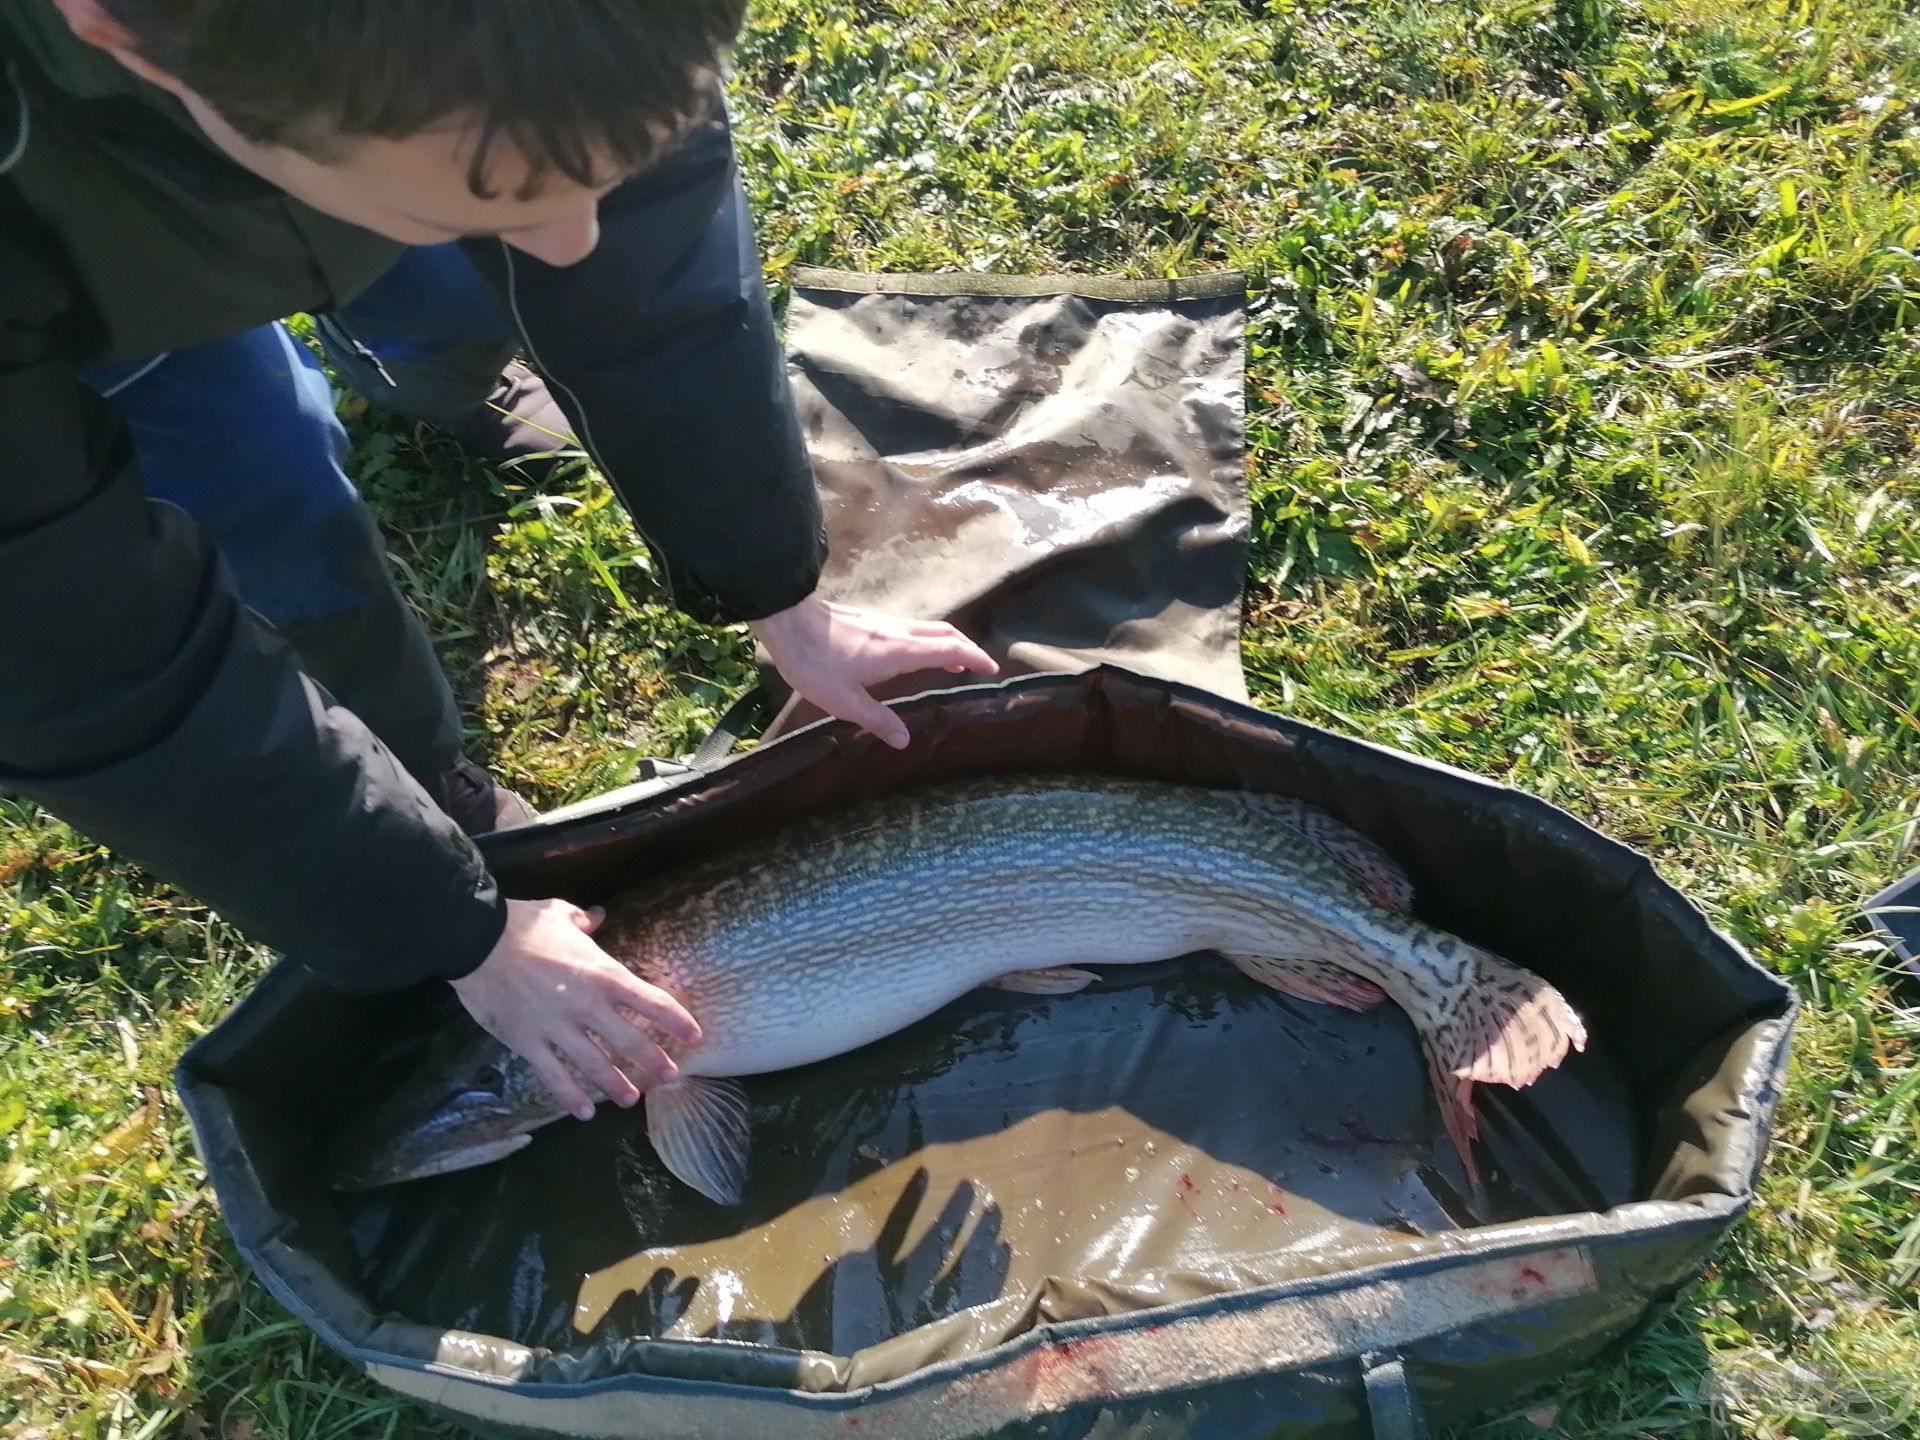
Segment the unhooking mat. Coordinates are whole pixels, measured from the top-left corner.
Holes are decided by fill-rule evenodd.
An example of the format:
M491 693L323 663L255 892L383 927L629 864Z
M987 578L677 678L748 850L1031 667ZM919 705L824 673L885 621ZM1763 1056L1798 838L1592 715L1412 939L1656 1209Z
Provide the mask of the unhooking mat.
M803 268L796 272L788 315L789 378L827 510L830 557L820 590L831 598L954 623L997 658L1004 674L1076 670L1107 660L1245 701L1238 637L1249 518L1244 471L1244 281L1237 273L1170 281L962 276L876 276ZM822 717L817 709L789 697L766 738ZM876 693L890 699L951 682L936 673L903 676ZM763 667L764 685L783 695L778 675Z
M634 1111L553 1125L505 1163L363 1195L336 1197L317 1183L317 1149L448 1009L444 988L373 999L327 993L290 958L181 1062L180 1087L237 1242L283 1303L384 1383L477 1424L523 1433L649 1437L1034 1435L1069 1440L1417 1435L1419 1409L1463 1415L1602 1352L1684 1284L1748 1201L1784 1061L1792 1000L1638 857L1540 800L1242 704L1236 651L1242 550L1238 280L1133 284L854 277L804 275L790 313L794 379L827 497L836 596L956 619L1006 662L1014 678L904 700L917 743L901 754L789 703L761 748L486 842L509 893L595 900L640 875L857 799L951 776L1028 771L1120 774L1280 791L1323 805L1384 844L1413 874L1419 914L1544 974L1586 1017L1592 1043L1526 1091L1479 1090L1486 1189L1472 1193L1441 1132L1410 1025L1391 1007L1358 1016L1279 998L1205 956L1108 976L1085 994L1047 999L985 991L853 1055L752 1081L754 1160L742 1208L712 1207L664 1175Z

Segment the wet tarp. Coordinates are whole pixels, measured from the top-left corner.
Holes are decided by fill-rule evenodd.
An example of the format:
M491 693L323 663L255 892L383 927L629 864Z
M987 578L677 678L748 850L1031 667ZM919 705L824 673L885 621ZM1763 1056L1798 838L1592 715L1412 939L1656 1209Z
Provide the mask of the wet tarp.
M732 761L487 842L508 893L600 900L640 876L767 835L782 823L923 783L983 773L1104 773L1273 790L1319 803L1385 845L1412 873L1420 916L1541 972L1584 1014L1591 1044L1525 1092L1480 1089L1485 1193L1473 1194L1441 1133L1408 1022L1394 1010L1345 1014L1276 997L1204 955L1109 977L1082 995L1046 998L983 991L879 1044L813 1067L750 1080L754 1145L744 1206L715 1208L664 1175L633 1111L557 1123L504 1163L362 1195L335 1196L318 1181L325 1143L451 1011L444 988L371 999L327 993L290 959L182 1061L180 1086L236 1240L283 1303L388 1385L460 1415L531 1434L1194 1437L1413 1435L1409 1391L1440 1416L1463 1414L1592 1357L1687 1280L1748 1201L1782 1068L1792 1000L1635 854L1534 798L1388 750L1266 714L1221 693L1213 651L1233 638L1245 507L1236 497L1238 398L1220 399L1239 325L1238 293L884 295L878 282L830 277L802 296L791 339L835 526L923 537L908 559L868 568L839 546L838 594L880 604L918 580L925 603L980 630L1023 677L905 700L917 743L898 754L836 724L803 727ZM1159 435L1114 472L1116 529L1023 550L1056 486L1077 486L1075 421L1039 426L1023 417L1061 400L1019 357L1051 338L1101 371L1137 375L1155 343L1204 376L1150 390L1162 419L1097 432ZM959 425L950 365L916 387L910 357L987 345L1005 394ZM1137 384L1123 380L1081 410L1131 413ZM963 456L1045 428L1050 438L1000 450L1007 468Z
M826 504L830 556L820 589L832 598L955 623L997 658L1004 674L1075 670L1108 661L1246 700L1238 639L1249 514L1244 473L1244 278L1234 273L1165 281L1059 277L884 276L799 268L788 308L789 379ZM791 698L767 730L768 738L822 717L819 710ZM904 675L877 693L891 699L947 683L943 675ZM782 696L778 675L765 671L767 687Z

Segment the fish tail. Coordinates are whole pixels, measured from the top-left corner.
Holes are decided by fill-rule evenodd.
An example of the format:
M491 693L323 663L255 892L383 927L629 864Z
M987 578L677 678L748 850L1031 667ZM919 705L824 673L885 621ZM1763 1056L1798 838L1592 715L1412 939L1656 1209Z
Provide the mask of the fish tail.
M1436 1032L1436 1047L1447 1072L1472 1081L1523 1087L1563 1061L1569 1050L1583 1050L1587 1039L1582 1021L1562 995L1539 975L1476 947L1473 968L1450 1014Z
M1477 1118L1472 1101L1473 1082L1442 1070L1429 1051L1428 1068L1442 1123L1460 1159L1469 1182L1477 1186L1481 1180L1471 1147L1478 1136Z
M1475 947L1472 965L1457 994L1453 1008L1436 1027L1422 1033L1443 1121L1471 1177L1476 1174L1469 1148L1478 1133L1472 1102L1472 1086L1478 1082L1522 1088L1562 1062L1570 1050L1584 1050L1587 1036L1582 1021L1562 995L1541 976Z

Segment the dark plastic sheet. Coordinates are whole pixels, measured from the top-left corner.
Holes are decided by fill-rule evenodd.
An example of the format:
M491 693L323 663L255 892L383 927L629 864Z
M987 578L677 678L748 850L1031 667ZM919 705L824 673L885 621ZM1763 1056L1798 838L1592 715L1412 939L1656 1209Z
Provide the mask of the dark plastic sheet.
M372 1297L402 1314L564 1351L631 1337L722 1338L811 1354L801 1384L852 1389L986 1349L1043 1321L1116 1314L1344 1269L1477 1224L1457 1162L1439 1129L1410 1027L1396 1012L1353 1016L1278 998L1216 965L1198 963L1114 974L1092 993L1048 1001L987 991L896 1037L843 1059L751 1083L755 1135L748 1201L733 1213L691 1197L657 1164L638 1114L608 1112L589 1125L558 1125L505 1163L346 1204ZM1608 1060L1596 1056L1555 1075L1517 1105L1499 1102L1489 1222L1601 1208L1632 1198L1635 1117Z

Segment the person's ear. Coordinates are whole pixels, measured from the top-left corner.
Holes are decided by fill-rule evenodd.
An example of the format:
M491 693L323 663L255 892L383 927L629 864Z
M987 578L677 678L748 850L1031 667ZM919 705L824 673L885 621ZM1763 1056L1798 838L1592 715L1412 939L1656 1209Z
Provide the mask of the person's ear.
M96 0L52 0L76 37L108 52L135 74L176 94L185 92L180 82L145 59L137 49L132 35Z

